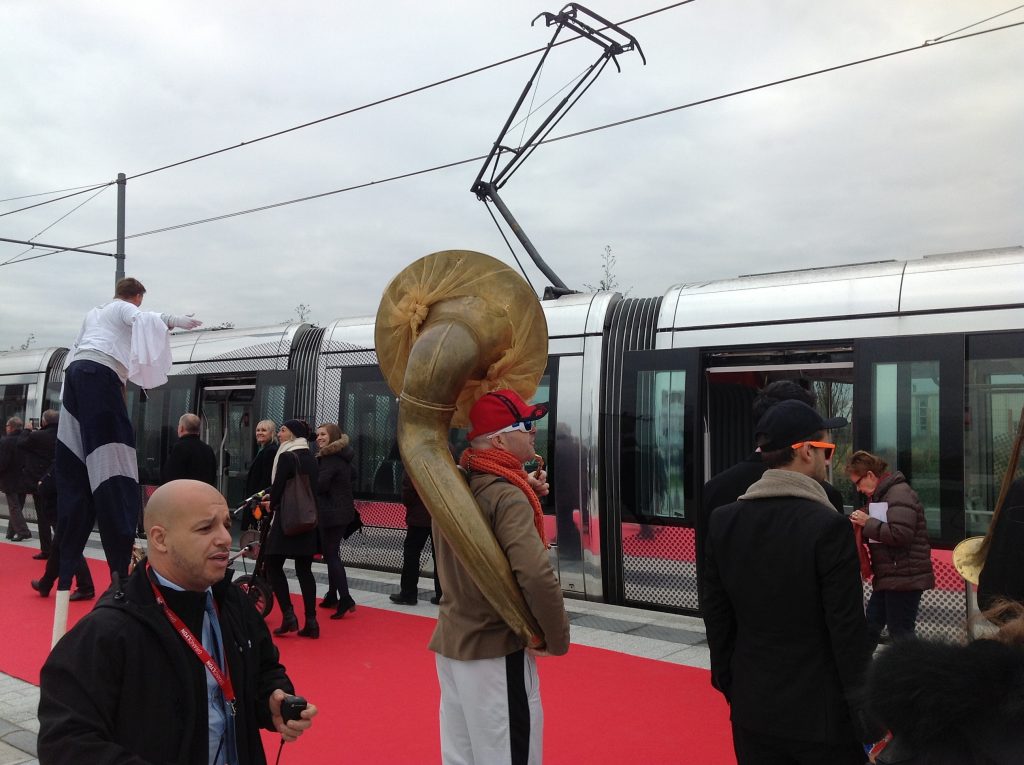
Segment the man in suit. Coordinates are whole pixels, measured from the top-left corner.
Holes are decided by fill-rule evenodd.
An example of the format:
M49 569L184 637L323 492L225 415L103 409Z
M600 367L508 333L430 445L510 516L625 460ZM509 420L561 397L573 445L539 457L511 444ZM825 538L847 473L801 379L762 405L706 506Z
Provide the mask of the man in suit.
M179 440L175 443L167 460L161 469L161 482L167 483L173 480L188 479L202 481L216 488L217 474L217 459L211 447L200 439L201 420L196 414L186 413L180 417L177 432Z
M822 419L816 411L800 401L784 401L769 409L755 427L755 438L768 469L736 502L717 508L711 515L706 546L704 613L711 656L712 683L730 702L735 752L739 765L818 763L861 765L865 759L853 697L871 659L853 531L847 519L834 511L821 484L835 446L827 441L826 430L847 425L845 418Z

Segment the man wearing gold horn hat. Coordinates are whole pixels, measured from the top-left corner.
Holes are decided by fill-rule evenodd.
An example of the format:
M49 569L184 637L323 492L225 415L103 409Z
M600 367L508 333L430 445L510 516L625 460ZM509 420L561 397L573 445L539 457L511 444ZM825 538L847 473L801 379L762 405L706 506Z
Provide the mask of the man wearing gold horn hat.
M429 646L435 652L441 694L440 719L442 762L448 765L505 763L524 765L541 764L543 716L535 658L539 655L564 655L569 648L569 626L560 587L549 560L538 493L547 494L547 483L527 475L522 464L534 458L535 422L547 414L547 405L527 405L515 391L505 389L483 395L470 410L470 446L463 454L459 465L467 471L470 488L509 563L527 603L541 629L545 643L543 650L528 649L478 588L435 522L434 532L438 573L444 591L438 622Z

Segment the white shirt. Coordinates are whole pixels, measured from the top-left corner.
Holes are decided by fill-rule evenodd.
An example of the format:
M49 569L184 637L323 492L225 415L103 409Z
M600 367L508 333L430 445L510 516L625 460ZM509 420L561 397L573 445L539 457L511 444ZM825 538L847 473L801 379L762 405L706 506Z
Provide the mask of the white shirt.
M115 299L109 303L92 309L87 313L78 336L68 357L67 365L77 360L88 359L104 365L116 372L123 383L129 379L146 388L155 387L166 381L166 373L171 365L167 325L163 315L141 310L131 302Z

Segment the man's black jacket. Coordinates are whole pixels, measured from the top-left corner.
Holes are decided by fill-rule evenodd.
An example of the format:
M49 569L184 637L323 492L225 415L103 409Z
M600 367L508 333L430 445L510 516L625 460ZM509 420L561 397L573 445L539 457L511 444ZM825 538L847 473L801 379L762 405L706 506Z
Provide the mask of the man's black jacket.
M120 591L113 585L90 612L57 643L41 670L38 751L40 762L48 765L173 763L191 765L208 761L208 723L205 668L171 626L154 597L144 566L139 565ZM239 703L236 719L239 761L244 765L266 765L258 728L273 730L268 700L274 689L294 692L265 623L241 591L229 582L230 575L213 587L232 683ZM162 595L195 635L201 635L204 594L161 589Z

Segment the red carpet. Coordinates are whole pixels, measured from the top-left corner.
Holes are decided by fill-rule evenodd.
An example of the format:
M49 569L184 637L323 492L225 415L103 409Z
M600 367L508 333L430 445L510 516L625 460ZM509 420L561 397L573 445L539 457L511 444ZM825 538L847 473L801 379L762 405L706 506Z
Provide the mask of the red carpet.
M364 607L338 621L321 620L321 639L312 642L291 635L277 641L296 690L321 708L314 727L298 742L285 747L281 765L305 763L408 765L439 762L437 719L438 694L433 656L425 647L435 623L431 618ZM541 659L540 670L545 710L545 755L547 763L616 763L725 765L734 763L726 704L710 685L707 671L575 645L565 657ZM0 652L0 671L35 684L50 644L53 598L41 599L27 584L42 573L43 564L30 559L36 549L0 543L0 585L5 597L0 617L0 634L6 635L4 652ZM71 604L70 621L78 621L92 606L91 602ZM98 587L109 581L103 563L90 561ZM269 759L272 764L280 739L264 734ZM279 625L278 609L270 616L270 627Z

